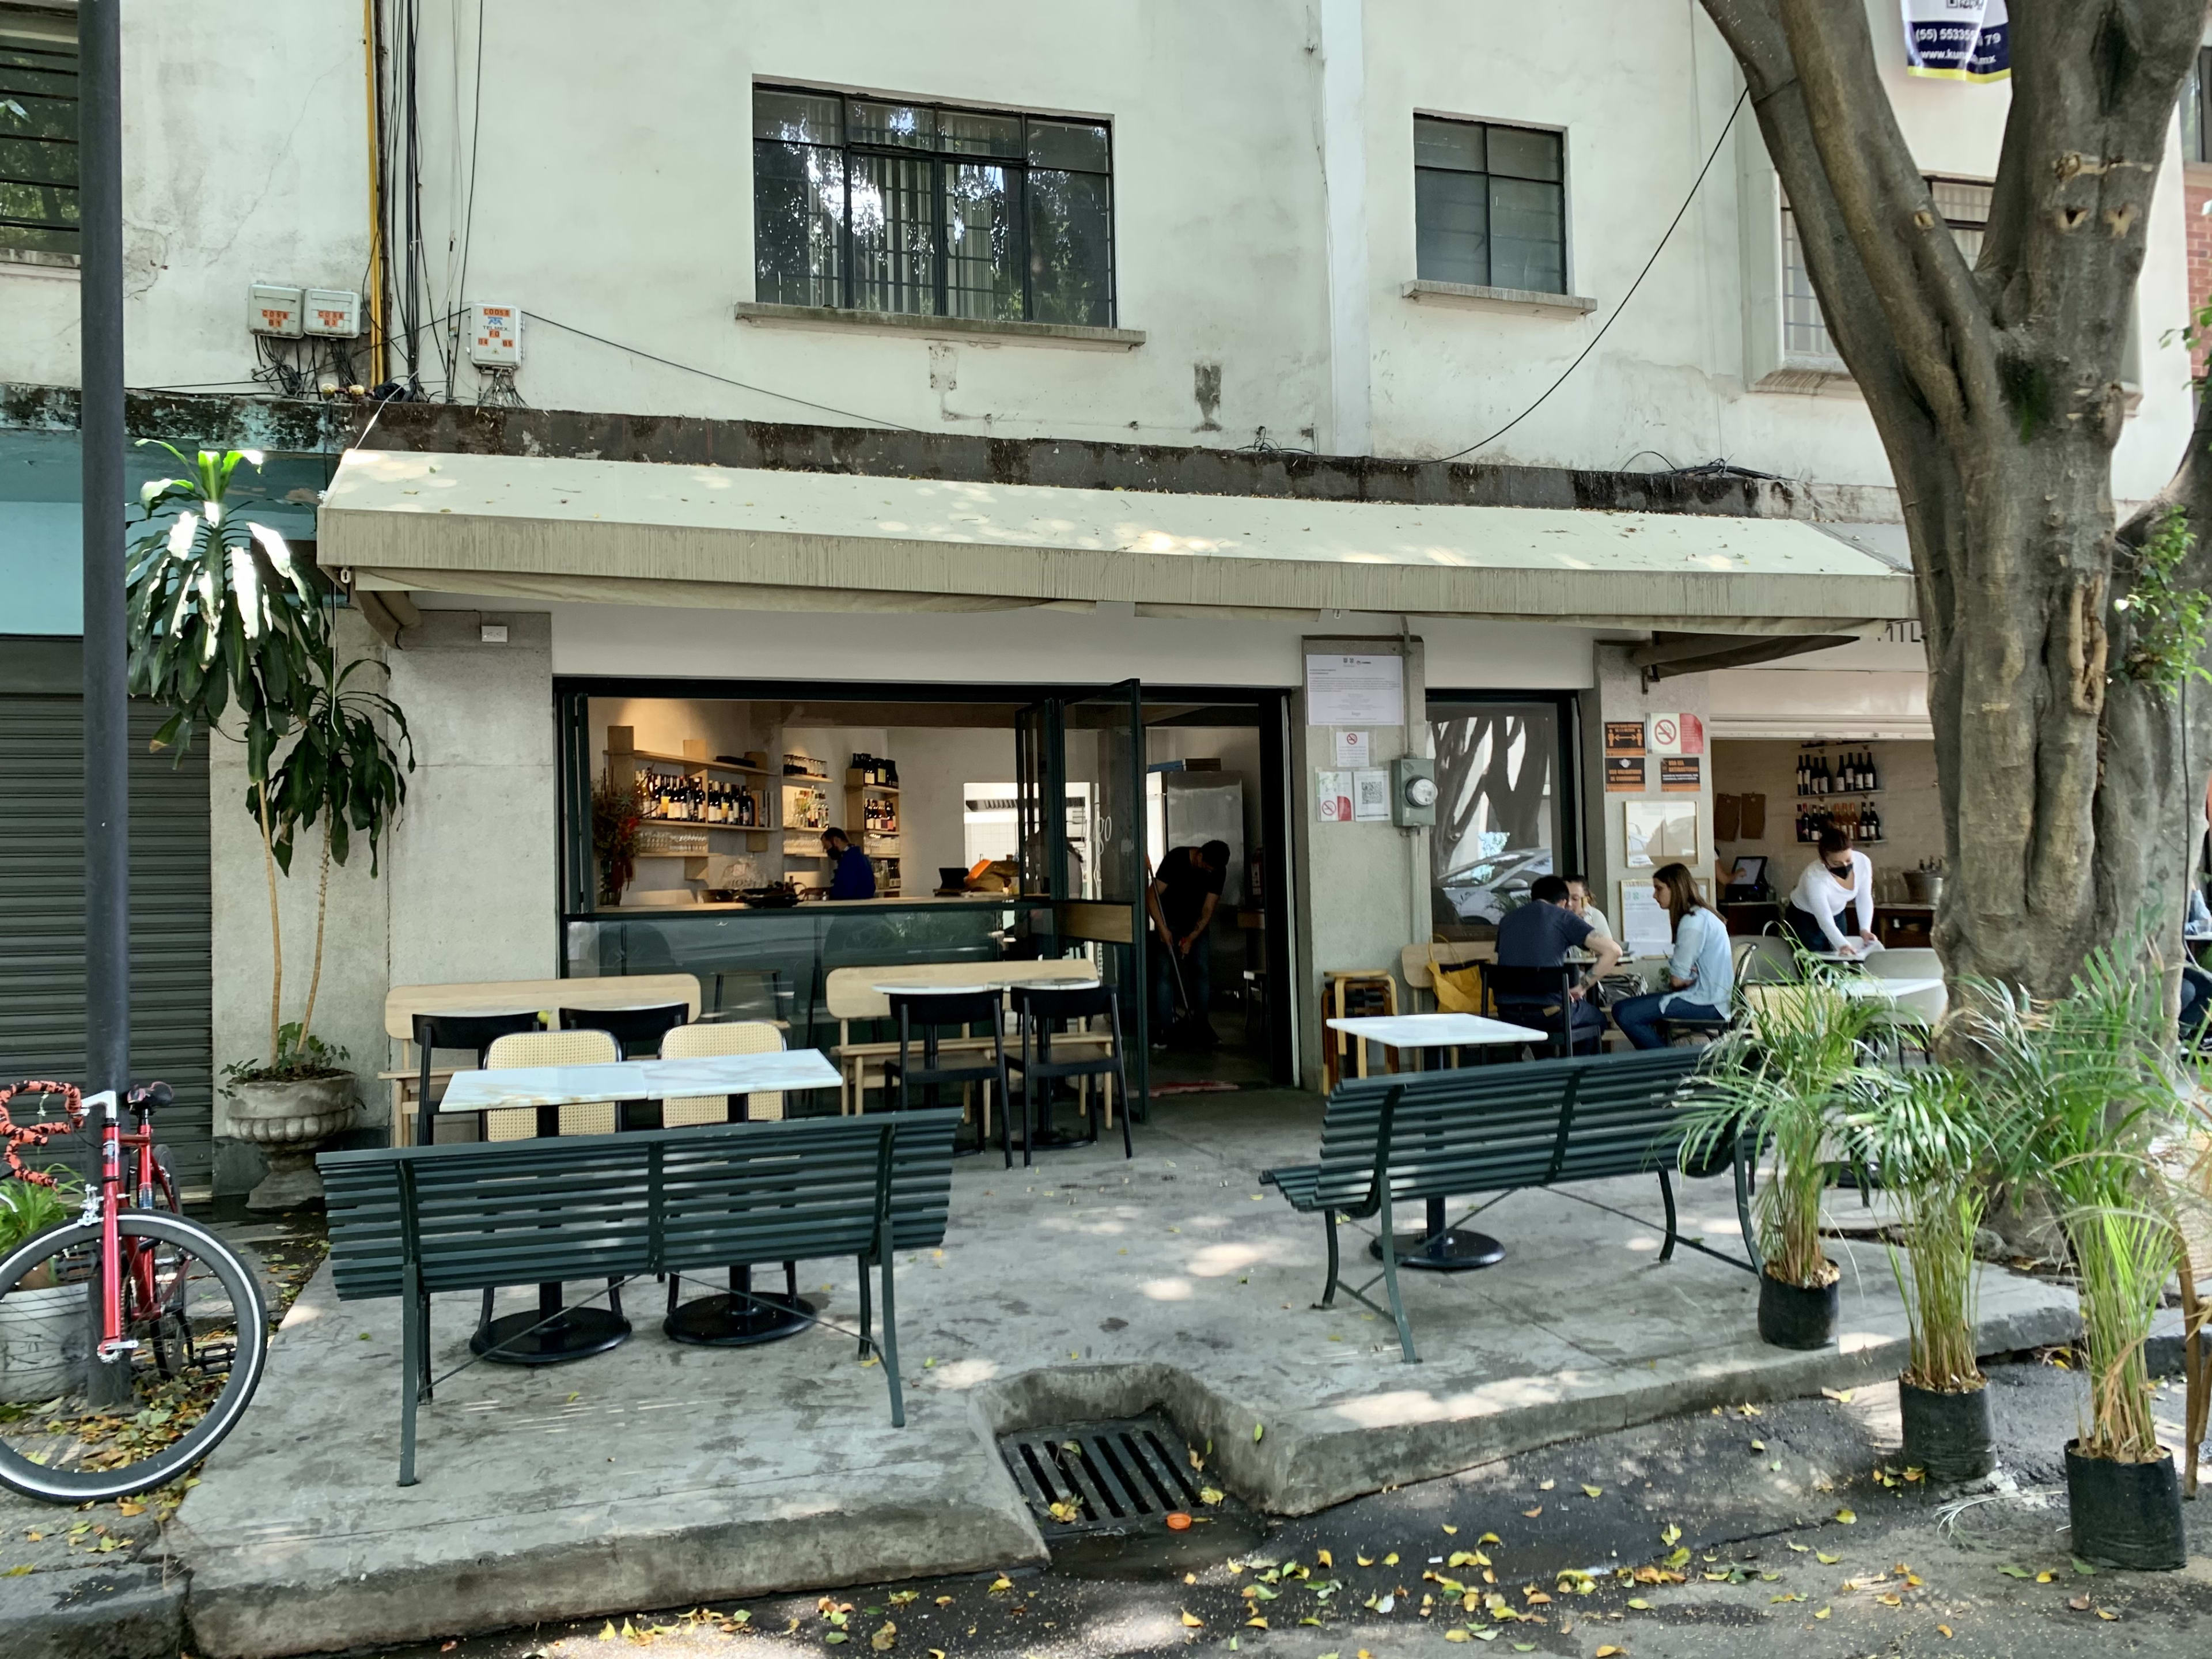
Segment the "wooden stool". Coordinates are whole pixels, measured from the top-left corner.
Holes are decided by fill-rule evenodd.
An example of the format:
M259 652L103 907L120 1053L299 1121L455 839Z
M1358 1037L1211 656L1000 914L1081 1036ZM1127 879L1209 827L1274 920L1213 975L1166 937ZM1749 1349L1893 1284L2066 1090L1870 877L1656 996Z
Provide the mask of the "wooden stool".
M1396 979L1386 970L1324 970L1322 1000L1322 1020L1395 1015L1399 1012ZM1356 1076L1367 1076L1365 1046L1343 1032L1330 1030L1324 1023L1324 1092L1332 1091L1344 1073L1344 1061L1350 1055ZM1395 1069L1395 1055L1388 1064Z

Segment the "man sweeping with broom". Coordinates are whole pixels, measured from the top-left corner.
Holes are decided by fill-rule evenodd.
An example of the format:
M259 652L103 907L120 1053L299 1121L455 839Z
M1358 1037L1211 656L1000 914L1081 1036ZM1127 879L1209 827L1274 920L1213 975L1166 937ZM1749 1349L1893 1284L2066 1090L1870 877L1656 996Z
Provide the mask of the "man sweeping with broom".
M1152 1036L1153 1046L1213 1047L1219 1041L1208 1019L1211 985L1207 933L1219 902L1231 857L1228 844L1215 839L1198 847L1177 847L1165 854L1147 887L1147 905L1153 928L1148 945L1152 981Z

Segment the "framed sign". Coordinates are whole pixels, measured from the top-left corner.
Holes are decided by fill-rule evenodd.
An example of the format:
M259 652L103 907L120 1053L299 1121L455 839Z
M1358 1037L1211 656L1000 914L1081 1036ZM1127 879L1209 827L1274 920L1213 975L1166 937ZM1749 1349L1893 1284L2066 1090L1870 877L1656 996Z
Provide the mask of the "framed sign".
M1698 756L1705 752L1705 737L1701 718L1693 714L1678 712L1654 714L1650 720L1651 752L1662 756Z
M1645 758L1640 755L1623 757L1608 754L1604 760L1605 791L1609 793L1641 794L1646 787Z
M1604 721L1604 751L1607 757L1640 757L1646 753L1646 737L1644 723L1641 720L1626 721Z
M1696 793L1701 788L1701 760L1698 756L1662 757L1660 761L1660 787L1663 793Z

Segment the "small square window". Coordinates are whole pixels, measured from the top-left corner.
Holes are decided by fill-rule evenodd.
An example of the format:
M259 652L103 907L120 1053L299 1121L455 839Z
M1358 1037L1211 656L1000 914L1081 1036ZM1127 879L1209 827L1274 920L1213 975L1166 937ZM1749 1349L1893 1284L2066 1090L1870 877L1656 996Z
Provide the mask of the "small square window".
M1418 276L1425 280L1552 293L1566 292L1563 137L1556 132L1426 117L1415 118L1415 210Z

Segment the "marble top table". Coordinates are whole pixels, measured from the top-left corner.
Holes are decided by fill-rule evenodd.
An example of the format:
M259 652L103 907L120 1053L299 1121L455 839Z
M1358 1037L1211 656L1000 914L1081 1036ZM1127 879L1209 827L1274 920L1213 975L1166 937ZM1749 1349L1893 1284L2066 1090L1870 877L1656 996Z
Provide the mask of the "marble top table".
M1886 978L1869 975L1852 976L1837 982L1837 986L1846 996L1862 999L1872 997L1892 1000L1943 988L1944 981L1939 977L1911 977Z
M1434 1048L1551 1042L1548 1032L1479 1016L1450 1012L1346 1018L1326 1020L1327 1028L1398 1051L1423 1051ZM1486 1233L1449 1225L1443 1196L1428 1199L1424 1232L1397 1237L1399 1266L1442 1272L1466 1271L1496 1265L1505 1255L1502 1242ZM1381 1259L1381 1243L1377 1239L1370 1247L1371 1255Z
M441 1112L471 1112L626 1100L653 1100L836 1087L841 1080L836 1068L818 1050L805 1049L699 1058L653 1060L456 1073L436 1109Z

